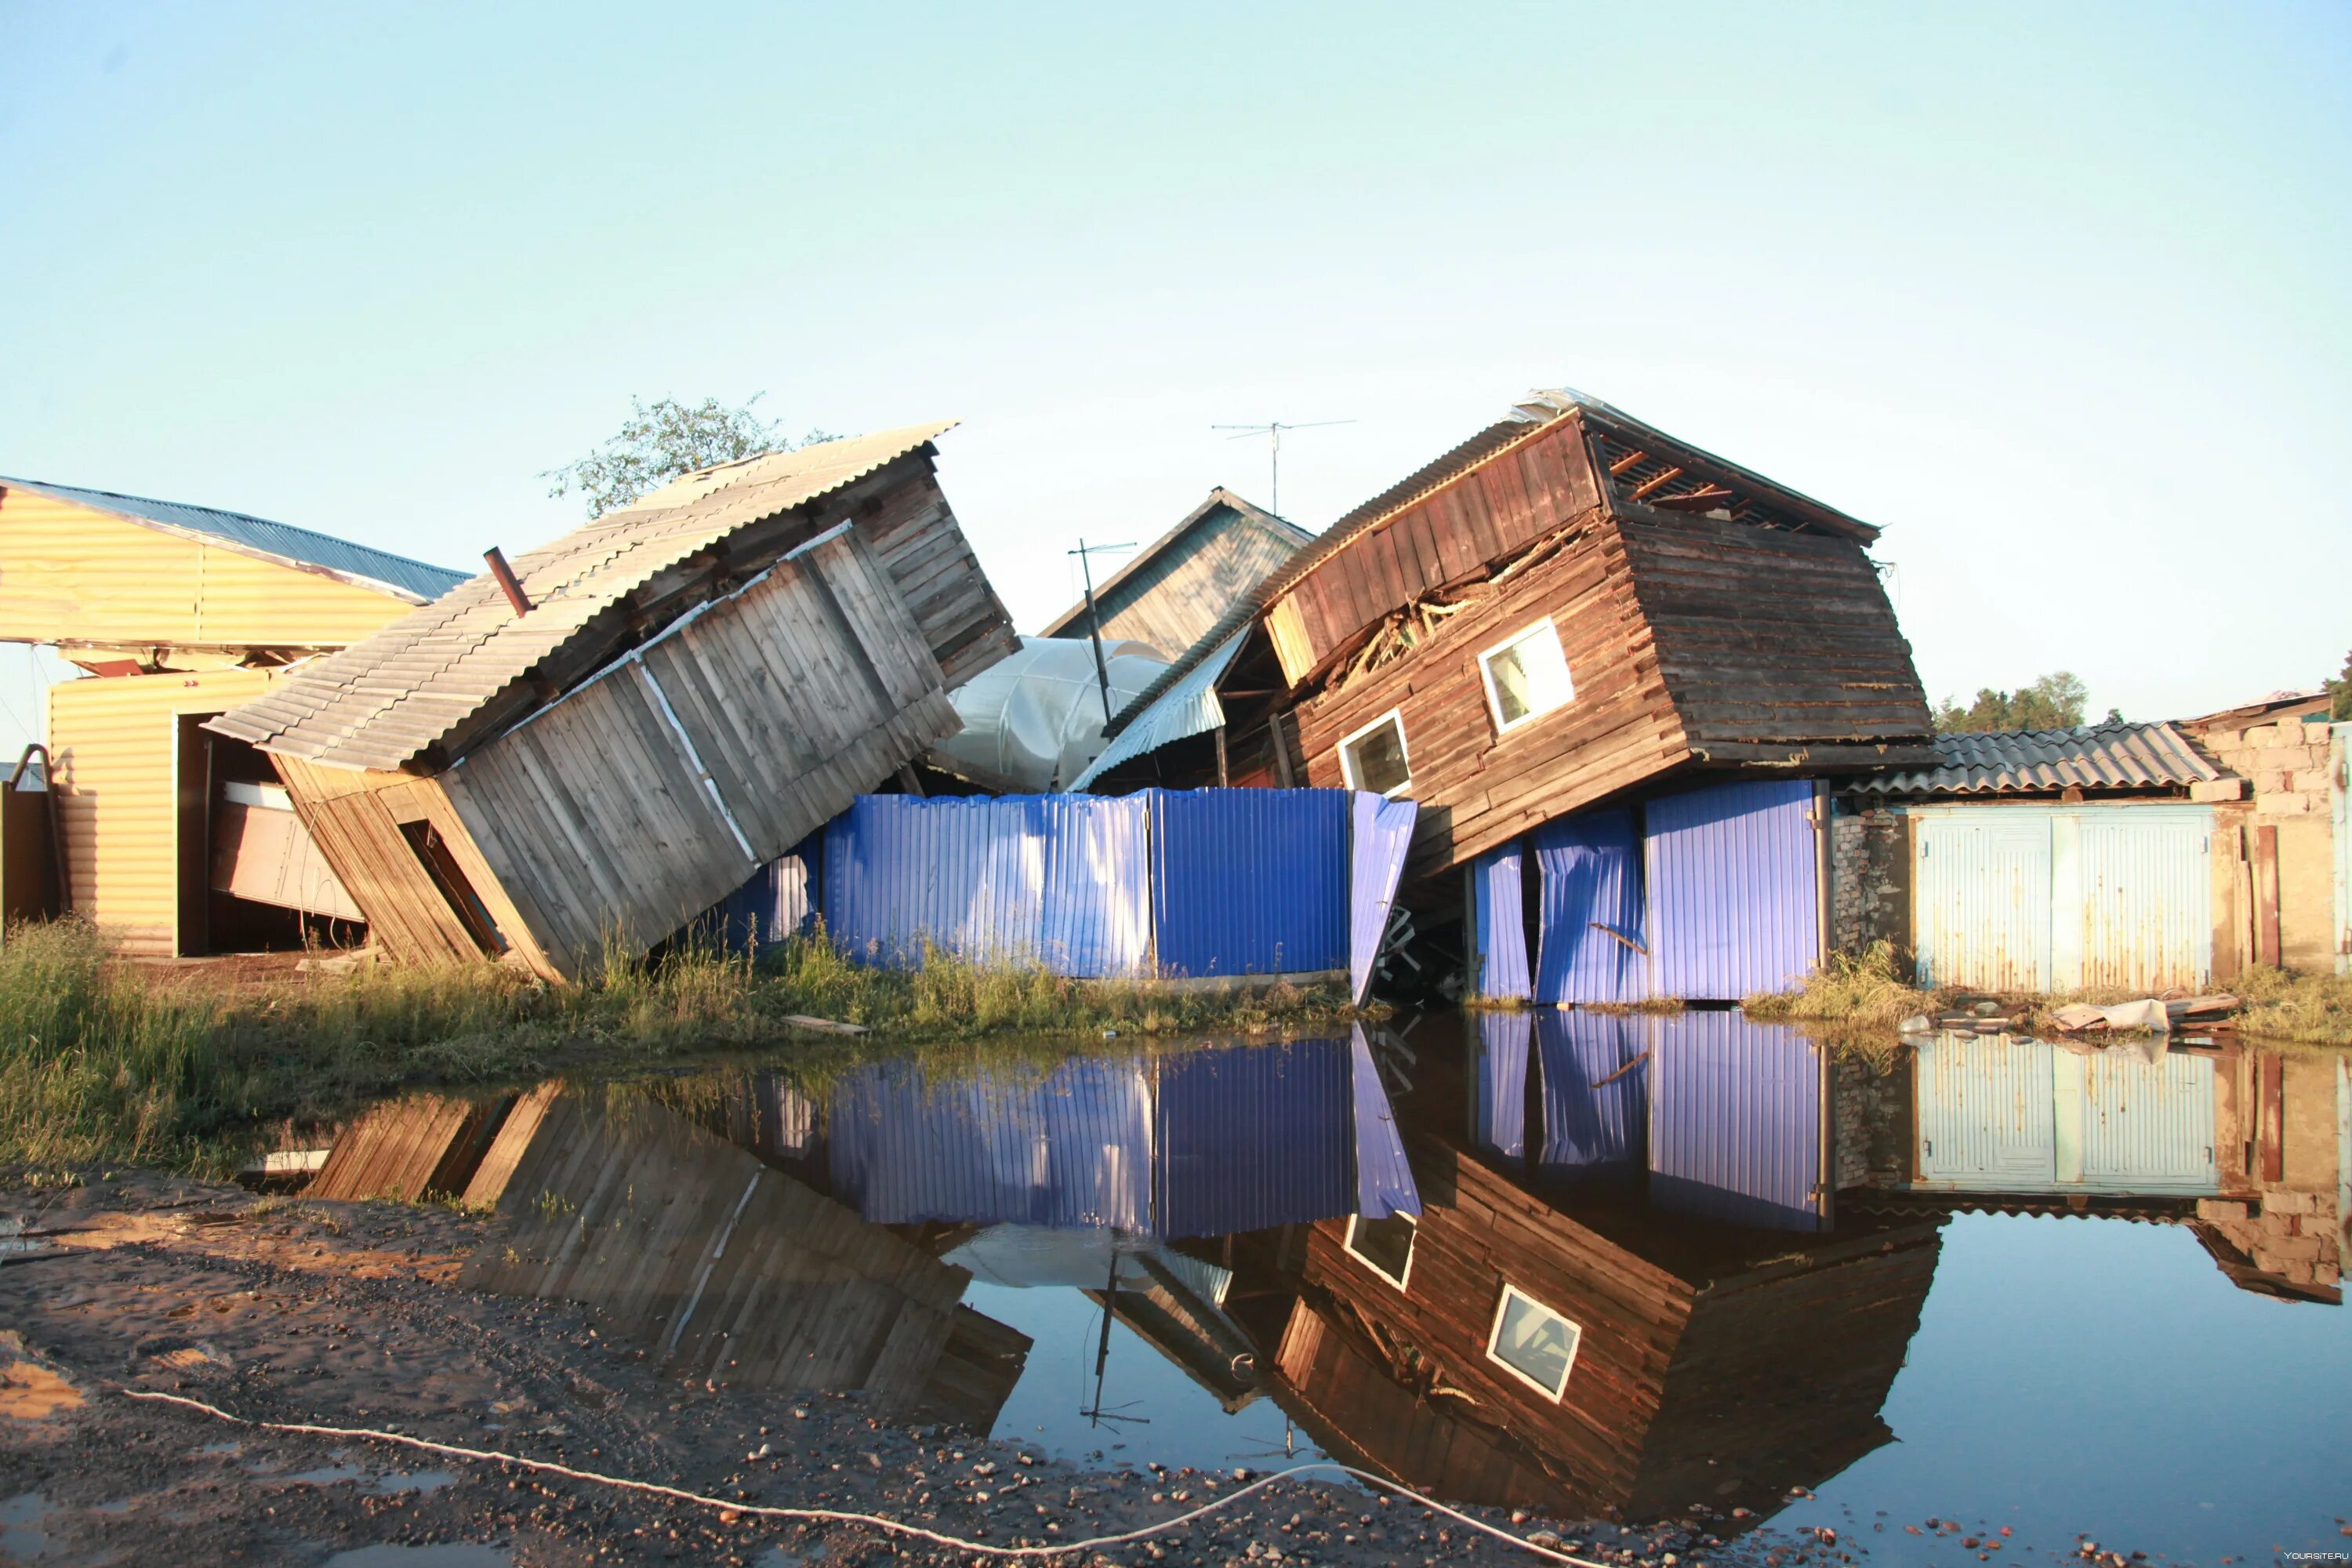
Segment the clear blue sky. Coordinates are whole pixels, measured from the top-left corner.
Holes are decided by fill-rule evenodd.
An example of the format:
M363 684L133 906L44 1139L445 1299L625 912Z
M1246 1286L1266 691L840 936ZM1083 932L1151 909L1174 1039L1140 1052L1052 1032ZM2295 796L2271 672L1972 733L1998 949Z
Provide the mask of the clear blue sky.
M1355 419L1295 437L1284 465L1284 511L1316 528L1486 423L1530 385L1573 384L1884 526L1898 605L1931 694L2014 685L2062 665L2135 718L2191 713L2334 673L2352 642L2352 536L2341 466L2351 425L2352 9L2339 5L1368 7L58 5L0 1L0 471L226 506L469 568L488 543L524 547L577 521L537 476L607 435L635 395L765 398L789 425L855 431L951 415L942 476L985 564L1024 628L1066 601L1076 538L1149 539L1221 482L1264 498L1264 451L1211 432L1221 421ZM0 649L0 695L25 714L30 658Z

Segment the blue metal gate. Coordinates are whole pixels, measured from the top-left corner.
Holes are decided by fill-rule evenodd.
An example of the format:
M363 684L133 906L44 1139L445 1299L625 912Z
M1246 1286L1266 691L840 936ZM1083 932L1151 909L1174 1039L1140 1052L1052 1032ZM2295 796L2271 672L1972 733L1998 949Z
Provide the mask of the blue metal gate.
M1646 805L1646 858L1654 993L1683 999L1735 1001L1748 994L1795 989L1821 960L1820 849L1811 783L1801 781L1738 782L1654 799Z

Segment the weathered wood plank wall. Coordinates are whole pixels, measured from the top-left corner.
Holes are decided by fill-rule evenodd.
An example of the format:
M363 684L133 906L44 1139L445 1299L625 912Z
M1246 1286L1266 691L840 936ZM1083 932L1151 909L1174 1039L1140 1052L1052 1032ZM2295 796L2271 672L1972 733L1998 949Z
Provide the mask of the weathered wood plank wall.
M1292 712L1310 785L1337 787L1345 784L1337 747L1342 739L1393 709L1403 725L1412 784L1408 793L1422 805L1406 876L1415 878L1461 864L1554 817L1676 767L1690 757L1613 526L1598 510L1583 514L1583 532L1559 553L1476 598L1444 621L1426 642L1402 657L1305 698ZM1576 700L1498 737L1488 711L1477 655L1549 616L1571 670Z
M936 663L904 601L859 534L850 530L818 542L461 760L439 782L541 950L568 976L593 965L608 942L630 953L663 939L740 885L752 871L849 806L856 794L959 727Z
M401 825L429 823L522 963L551 979L559 973L503 889L437 778L322 767L291 756L271 757L296 809L346 889L368 916L371 938L391 959L405 963L473 962L485 956L418 857Z

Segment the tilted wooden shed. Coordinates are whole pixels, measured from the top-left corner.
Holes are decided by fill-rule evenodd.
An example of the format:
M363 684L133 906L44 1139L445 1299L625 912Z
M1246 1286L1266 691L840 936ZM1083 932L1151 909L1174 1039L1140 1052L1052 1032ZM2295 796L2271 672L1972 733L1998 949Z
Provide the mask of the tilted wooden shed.
M1507 417L1341 519L1298 554L1202 644L1221 649L1240 637L1214 683L1221 718L1234 737L1233 773L1271 782L1365 788L1421 802L1412 874L1455 867L1545 822L1675 773L1724 769L1794 776L1928 762L1931 721L1908 647L1867 550L1877 529L1577 394L1538 394ZM1111 729L1154 724L1154 703L1192 701L1193 659L1177 663Z
M1143 547L1093 590L1102 637L1148 643L1165 658L1177 659L1192 650L1234 605L1249 595L1312 539L1312 535L1221 487L1166 533ZM1085 637L1095 628L1083 597L1039 631L1043 637Z
M103 926L125 952L144 957L193 956L345 937L360 911L323 865L287 805L268 762L245 744L202 730L204 721L265 692L299 661L362 639L464 580L461 574L246 513L37 480L0 478L0 640L50 646L89 676L47 688L46 731L67 908Z
M212 726L270 752L303 817L390 955L414 961L508 957L550 977L575 978L607 952L640 953L734 890L751 875L958 726L945 688L985 668L1016 646L1006 616L936 483L931 440L949 426L927 425L804 447L698 472L514 561L524 612L487 574L346 652L307 667Z

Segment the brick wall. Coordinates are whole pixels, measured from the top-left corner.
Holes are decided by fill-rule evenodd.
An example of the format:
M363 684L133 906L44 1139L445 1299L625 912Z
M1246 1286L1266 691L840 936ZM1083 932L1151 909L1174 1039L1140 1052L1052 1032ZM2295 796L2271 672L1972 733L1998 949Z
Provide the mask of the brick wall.
M2196 798L2220 800L2252 798L2256 817L2272 819L2309 816L2327 817L2330 799L2330 726L2326 721L2292 720L2238 731L2214 730L2201 736L2204 746L2219 764L2240 777L2218 782L2221 787L2200 786L2195 793Z
M2331 1287L2340 1285L2342 1262L2340 1218L2335 1195L2273 1190L2252 1201L2203 1199L2198 1205L2198 1215L2257 1269L2291 1283Z

